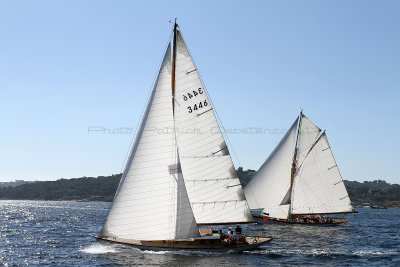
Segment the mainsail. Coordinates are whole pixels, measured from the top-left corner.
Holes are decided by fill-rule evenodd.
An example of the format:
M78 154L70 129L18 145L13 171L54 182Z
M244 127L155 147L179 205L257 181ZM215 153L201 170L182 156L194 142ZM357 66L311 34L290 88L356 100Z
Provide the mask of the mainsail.
M252 217L226 144L215 116L213 108L202 83L197 70L180 32L178 30L176 42L176 71L175 112L175 122L177 139L183 175L195 218L198 224L223 224L252 222Z
M325 132L321 134L321 130L305 116L301 113L281 141L246 187L244 191L249 204L250 208L255 209L263 208L265 213L274 218L281 219L289 219L291 215L300 214L320 214L353 212L353 208L326 137ZM291 177L292 161L294 165L293 183Z
M136 240L170 240L180 238L186 238L199 236L198 228L191 209L180 167L178 151L174 131L174 119L171 101L172 97L171 88L171 49L168 45L159 74L151 95L143 118L122 177L121 181L102 231L102 236L105 236Z

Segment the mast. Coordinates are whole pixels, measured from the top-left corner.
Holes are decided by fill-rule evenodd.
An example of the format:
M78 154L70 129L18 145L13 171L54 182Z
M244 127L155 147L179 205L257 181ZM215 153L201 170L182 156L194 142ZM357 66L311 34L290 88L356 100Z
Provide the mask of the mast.
M298 144L300 129L301 122L302 116L302 109L299 116L299 117L297 133L295 147L293 156L291 173L290 188L290 196L292 199L293 185L294 177L296 170L296 160L298 149ZM290 201L289 216L289 220L291 219L290 216L291 218L292 201Z
M173 41L172 66L172 76L171 80L172 88L172 99L173 113L174 111L175 93L175 80L176 62L176 44L177 28L178 24L176 22L177 18L175 18L174 26L173 33L174 31Z

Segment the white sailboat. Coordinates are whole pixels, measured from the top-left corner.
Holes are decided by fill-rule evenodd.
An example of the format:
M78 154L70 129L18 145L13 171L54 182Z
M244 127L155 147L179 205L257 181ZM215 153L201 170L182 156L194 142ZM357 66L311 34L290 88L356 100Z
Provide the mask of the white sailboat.
M149 100L112 205L98 239L128 244L147 249L172 249L247 250L257 247L271 240L271 237L248 236L235 242L229 242L216 233L201 237L198 224L213 224L246 223L252 222L252 217L216 119L212 106L179 30L175 21L173 32L173 41L170 40L156 81ZM171 57L171 42L173 51Z
M347 218L340 218L326 217L325 214L353 213L354 210L329 144L325 131L323 131L313 123L301 112L280 142L255 175L246 186L244 191L250 207L253 211L253 216L259 221L276 221L294 223L325 224L331 224L347 222Z

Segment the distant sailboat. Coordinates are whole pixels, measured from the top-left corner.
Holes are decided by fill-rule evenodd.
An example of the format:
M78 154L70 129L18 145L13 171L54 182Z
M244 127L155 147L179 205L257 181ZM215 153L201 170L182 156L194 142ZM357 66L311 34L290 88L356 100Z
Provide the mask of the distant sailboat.
M321 224L331 224L347 222L347 218L338 218L326 217L325 214L353 213L354 209L352 205L339 170L332 153L325 131L322 131L301 112L280 142L244 189L245 194L250 207L253 211L253 216L259 221L275 221L292 223Z
M169 42L162 64L128 160L123 175L101 233L98 239L128 244L145 249L202 249L223 251L232 250L237 251L253 249L273 239L270 237L248 236L237 242L228 242L220 238L219 234L200 235L198 224L224 224L253 222L252 217L238 179L211 105L190 55L175 21L173 32L173 40ZM171 58L171 42L173 50Z

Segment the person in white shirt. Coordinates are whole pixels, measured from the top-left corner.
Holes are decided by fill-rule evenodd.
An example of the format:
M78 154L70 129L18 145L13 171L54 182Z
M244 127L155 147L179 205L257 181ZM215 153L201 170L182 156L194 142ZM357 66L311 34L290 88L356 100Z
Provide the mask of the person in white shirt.
M234 237L233 231L231 227L229 227L228 230L228 241L231 242L235 240L235 235Z

